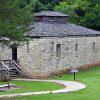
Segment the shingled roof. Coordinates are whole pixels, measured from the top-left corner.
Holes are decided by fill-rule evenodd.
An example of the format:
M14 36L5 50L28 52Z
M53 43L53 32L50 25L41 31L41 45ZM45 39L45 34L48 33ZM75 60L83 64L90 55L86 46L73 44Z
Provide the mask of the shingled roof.
M61 16L65 17L70 16L56 11L41 11L43 12L36 13L35 16Z
M29 35L27 36L36 37L56 37L71 36L93 36L100 35L100 31L97 31L87 28L77 25L70 23L66 22L68 23L57 22L41 21L36 21L34 24L34 29L27 33ZM69 16L58 12L52 12L46 11L44 12L40 12L35 15L37 16L41 16L39 15L44 16Z
M84 27L69 23L65 24L53 22L35 22L34 25L34 29L29 32L28 35L33 37L34 35L35 37L40 36L38 37L47 36L51 37L58 36L58 37L61 36L84 36L88 35L86 36L93 35L100 35L100 32L98 31L97 31L90 29Z

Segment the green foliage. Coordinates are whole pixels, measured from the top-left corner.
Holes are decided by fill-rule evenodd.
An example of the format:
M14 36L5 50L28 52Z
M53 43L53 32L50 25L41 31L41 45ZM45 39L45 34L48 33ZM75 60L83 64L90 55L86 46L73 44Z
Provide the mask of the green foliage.
M64 0L39 0L41 3L47 5L48 3L52 4L57 3L62 1Z
M32 22L34 18L33 19L33 14L31 13L31 9L28 5L27 7L27 4L23 6L24 3L26 3L22 0L0 0L0 37L5 37L9 38L10 41L6 43L10 44L17 43L18 43L25 40L24 33L27 31L29 31L29 27Z
M38 0L30 0L28 7L29 5L32 9L32 12L40 12L40 11L45 9L44 5Z
M64 0L23 0L24 2L22 6L25 6L27 3L29 7L30 6L32 8L32 12L39 12L45 10L49 10L50 11L51 10L52 11L54 6L58 4L60 2Z
M72 1L68 0L66 0L64 1L59 3L59 5L56 5L54 8L54 10L56 10L70 15L70 21L74 23L82 25L93 29L100 30L100 0L95 0L97 1L91 0L82 0L84 1L80 0L70 0Z

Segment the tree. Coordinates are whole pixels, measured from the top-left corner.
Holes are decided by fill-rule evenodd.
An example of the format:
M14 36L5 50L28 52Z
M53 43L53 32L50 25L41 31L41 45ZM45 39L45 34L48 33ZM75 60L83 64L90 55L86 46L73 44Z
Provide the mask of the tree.
M52 11L54 6L58 4L60 2L64 0L24 0L25 4L24 2L24 5L27 4L33 8L33 12L39 12L45 10L47 10Z
M43 4L38 0L31 0L29 6L31 6L33 8L33 12L39 12L43 10L45 10L45 8Z
M64 0L37 0L44 5L44 10L47 10L52 11L54 6L58 4L60 2Z
M29 6L27 5L29 4L25 4L24 0L0 0L0 37L5 37L9 39L10 40L4 43L8 45L12 45L16 44L17 45L21 43L19 42L25 41L26 37L25 39L24 33L30 30L29 26L32 24L34 17L33 19L33 15L31 11L33 9Z
M58 6L57 4L54 8L54 10L56 10L70 15L70 22L76 23L77 24L82 25L86 27L98 30L100 30L100 12L99 14L100 10L100 0L95 0L97 1L91 0L82 0L84 1L80 0L65 0L64 2L60 2Z

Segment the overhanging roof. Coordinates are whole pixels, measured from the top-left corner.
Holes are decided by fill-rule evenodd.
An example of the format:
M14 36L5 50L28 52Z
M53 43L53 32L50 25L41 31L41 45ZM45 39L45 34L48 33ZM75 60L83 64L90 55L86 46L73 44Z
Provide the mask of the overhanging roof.
M34 25L34 29L27 33L26 35L33 37L44 37L45 36L50 37L54 37L57 36L55 37L68 36L87 36L100 35L100 31L97 31L87 28L77 25L69 23L65 23L55 22L35 22Z
M41 11L43 12L39 12L34 15L37 16L57 16L60 17L58 16L66 17L70 15L65 14L55 11Z

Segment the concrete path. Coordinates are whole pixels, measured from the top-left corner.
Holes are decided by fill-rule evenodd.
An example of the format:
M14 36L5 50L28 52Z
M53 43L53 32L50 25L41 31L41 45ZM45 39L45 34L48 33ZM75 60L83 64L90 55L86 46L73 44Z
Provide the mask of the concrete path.
M24 93L12 94L0 95L0 97L9 97L22 96L34 95L45 94L58 93L63 93L67 92L76 91L83 89L86 87L84 84L77 82L73 81L69 81L57 80L44 80L30 79L15 79L17 80L30 81L44 82L47 82L59 84L64 86L64 88L62 89L50 91L46 91L32 92Z

